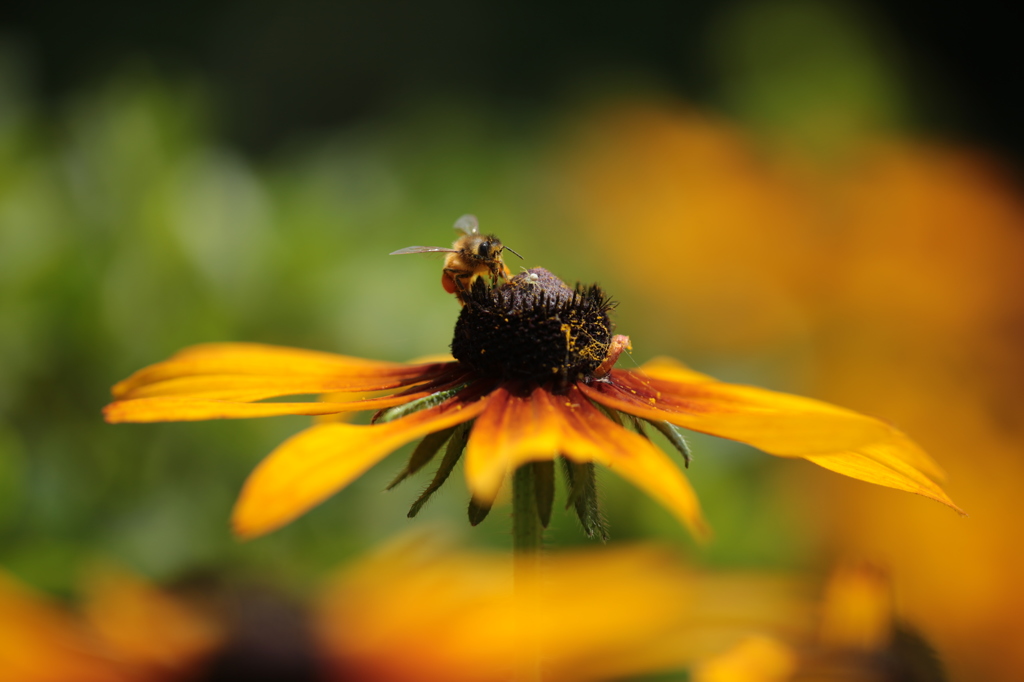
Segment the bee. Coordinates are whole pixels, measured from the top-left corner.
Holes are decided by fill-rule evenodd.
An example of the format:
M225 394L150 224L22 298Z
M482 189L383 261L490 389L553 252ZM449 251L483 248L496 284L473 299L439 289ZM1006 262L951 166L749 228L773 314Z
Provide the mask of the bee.
M496 236L481 234L476 216L467 214L460 217L454 224L454 229L465 233L453 242L452 248L419 246L412 246L394 251L390 255L439 252L447 254L442 275L442 284L446 292L455 294L459 301L463 302L462 294L469 291L476 279L489 274L492 287L496 286L499 278L511 278L511 272L502 259L502 252L506 249L521 259L522 256L502 243Z

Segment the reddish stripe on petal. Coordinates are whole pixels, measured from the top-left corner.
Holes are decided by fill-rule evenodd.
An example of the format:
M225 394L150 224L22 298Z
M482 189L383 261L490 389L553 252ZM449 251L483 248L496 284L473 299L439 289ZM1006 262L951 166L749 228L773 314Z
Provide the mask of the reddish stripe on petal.
M827 468L868 482L918 493L942 502L960 511L931 479L942 479L942 471L933 460L900 431L882 421L819 401L754 387L728 384L699 375L694 383L665 379L675 370L671 367L646 377L630 371L614 371L610 382L596 382L579 388L590 398L604 405L647 419L664 420L689 429L746 443L774 455L806 458Z
M589 402L579 389L574 387L568 394L569 401L562 407L578 437L568 442L564 454L577 461L591 460L600 462L644 491L663 505L685 524L698 539L705 540L710 538L710 530L702 514L697 496L683 472L667 455L647 439L614 423ZM595 446L601 450L603 459L594 459L590 453ZM583 448L576 450L572 446L585 443Z
M475 497L485 503L493 501L506 475L524 462L549 459L562 454L576 461L596 462L607 466L632 482L670 509L699 537L707 537L707 527L702 517L696 496L682 473L665 454L643 437L627 431L604 416L575 388L566 395L556 395L537 387L528 396L518 396L504 389L496 390L491 401L474 425L466 451L466 470L467 482Z
M527 396L515 395L503 387L494 391L487 407L475 423L467 445L465 467L467 482L475 497L481 502L492 503L506 474L526 461L552 459L560 453L559 449L563 439L561 415L549 404L547 392L537 387Z
M397 397L406 397L410 400L434 393L450 389L473 380L472 374L464 369L458 363L451 363L445 367L444 372L424 383L413 384L404 390L393 395ZM489 393L489 388L483 391ZM479 385L476 390L480 390Z
M512 396L505 388L498 388L493 392L486 408L473 425L465 452L465 473L468 486L475 498L486 504L493 502L508 469L509 443L512 432L508 425L513 416L509 407Z
M647 419L664 420L689 429L747 443L772 454L783 456L801 456L853 449L893 438L899 431L879 420L819 401L760 388L711 381L691 384L641 376L631 372L615 371L611 382L597 382L580 388L590 397L603 404ZM913 453L919 468L930 467L937 475L938 467L922 453Z
M196 421L200 420L250 418L291 415L307 415L312 416L381 409L406 403L429 394L428 391L397 396L390 396L350 401L295 402L237 402L221 400L184 399L172 397L143 398L114 402L104 408L104 417L108 423L146 423L172 421Z
M323 392L333 390L378 390L412 384L439 376L455 363L436 363L412 365L375 361L307 350L243 343L205 344L184 349L167 360L147 367L114 386L113 393L116 398L141 397L179 394L193 390L200 392L223 390L257 390L261 380L274 395ZM197 380L193 385L181 379ZM142 389L157 384L162 386Z
M817 400L750 386L728 384L710 379L693 384L632 376L624 377L641 394L645 383L656 391L655 405L677 413L675 418L662 417L680 426L747 443L768 453L783 456L801 456L848 450L859 450L881 443L900 444L901 459L930 478L942 480L945 476L940 466L899 430L881 420ZM683 422L687 418L681 413L696 406L705 410L693 426ZM681 401L674 396L680 394L684 396Z
M249 402L287 395L369 392L409 387L402 395L425 395L441 388L454 386L466 379L467 375L457 364L446 366L430 366L444 371L431 370L411 378L377 377L297 376L291 377L258 377L246 375L215 375L177 378L137 387L124 395L122 399L129 400L157 397L172 397L181 399L226 400Z
M233 525L236 533L243 537L254 537L269 532L291 521L345 486L400 446L428 434L466 421L479 415L489 403L490 395L469 403L469 397L461 395L438 406L383 424L365 426L340 423L331 423L314 426L287 440L260 463L246 481L233 514Z
M395 389L420 382L424 378L417 376L413 380L379 377L294 376L290 377L269 377L238 375L207 375L172 379L141 386L121 396L122 400L159 397L193 398L211 400L229 400L249 402L288 395L321 394L331 392L363 392Z

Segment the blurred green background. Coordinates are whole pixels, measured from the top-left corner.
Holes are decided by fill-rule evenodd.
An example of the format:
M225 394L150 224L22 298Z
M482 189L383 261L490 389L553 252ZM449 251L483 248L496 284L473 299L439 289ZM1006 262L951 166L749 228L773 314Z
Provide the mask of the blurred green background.
M426 476L383 494L407 448L311 513L265 538L239 544L226 527L230 508L246 474L277 444L309 422L303 418L158 425L105 425L99 414L115 381L192 343L253 340L397 361L446 351L459 307L439 286L439 260L386 255L410 244L448 244L456 217L470 211L534 266L545 266L569 281L600 282L619 302L618 331L632 336L636 362L667 353L722 378L824 397L895 420L885 407L826 380L834 358L842 308L794 295L763 299L777 282L733 275L728 253L674 250L673 235L703 230L700 220L673 219L619 202L586 178L653 178L659 159L601 151L635 133L655 133L658 121L614 113L645 110L716 122L746 152L705 157L699 137L678 154L700 177L747 177L747 160L787 159L787 176L822 190L809 203L833 197L820 179L855 164L864 140L953 138L1002 158L998 186L1021 157L1020 109L998 84L1019 71L1018 59L1005 59L1010 22L972 10L965 20L919 3L743 2L640 3L629 8L581 3L496 5L455 1L430 3L61 3L13 8L0 24L0 564L34 586L70 594L83 565L111 558L161 582L208 570L300 590L346 559L413 524L439 523L457 530L470 543L507 547L509 519L502 508L472 531L464 521L467 492L455 477L415 521L404 518ZM792 467L740 446L697 436L691 474L718 537L710 547L696 548L665 511L611 475L601 478L613 539L669 538L709 566L773 569L820 567L836 553L809 507L792 501L806 492L785 477ZM806 265L801 286L812 290L829 265L807 259L798 236L753 259L766 273ZM558 513L550 536L554 547L584 542L569 515ZM773 229L779 214L751 210L742 218L753 232ZM732 212L743 192L706 193L712 211ZM722 261L721 281L691 277L704 263ZM812 222L813 240L839 239L835 225ZM677 151L669 141L652 145L656 156ZM948 492L970 511L953 481ZM940 438L912 431L927 446ZM935 525L950 520L929 507Z

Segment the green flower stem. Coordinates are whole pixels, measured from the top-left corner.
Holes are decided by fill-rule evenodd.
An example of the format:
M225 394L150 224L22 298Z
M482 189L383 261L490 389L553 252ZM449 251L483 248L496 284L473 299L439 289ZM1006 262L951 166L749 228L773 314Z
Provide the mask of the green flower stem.
M513 522L513 551L517 559L535 555L538 559L542 548L543 528L538 511L534 468L532 463L528 463L516 469L513 476L513 488L512 492L513 502L512 518Z
M532 463L528 463L516 469L513 475L512 486L513 508L512 512L514 573L513 577L519 609L519 627L530 632L532 615L537 613L536 602L539 579L543 538L543 528L538 510L535 471ZM520 657L522 664L516 682L541 682L540 649L535 645L523 644L525 649ZM528 636L523 642L530 642Z

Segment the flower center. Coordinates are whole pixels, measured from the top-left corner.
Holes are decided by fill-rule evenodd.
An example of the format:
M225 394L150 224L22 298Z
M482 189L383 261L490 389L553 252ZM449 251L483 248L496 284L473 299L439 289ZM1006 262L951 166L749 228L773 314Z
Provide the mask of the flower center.
M451 347L454 357L482 377L546 384L551 382L556 390L591 376L608 355L612 336L612 325L607 312L614 306L597 285L572 289L544 268L536 268L517 275L499 287L489 288L480 277L465 297L465 303L457 322Z

